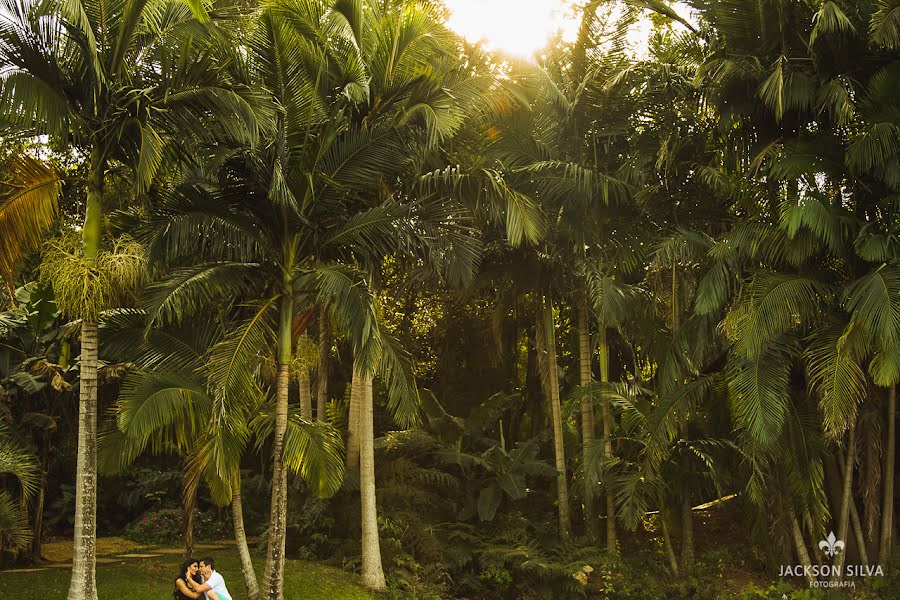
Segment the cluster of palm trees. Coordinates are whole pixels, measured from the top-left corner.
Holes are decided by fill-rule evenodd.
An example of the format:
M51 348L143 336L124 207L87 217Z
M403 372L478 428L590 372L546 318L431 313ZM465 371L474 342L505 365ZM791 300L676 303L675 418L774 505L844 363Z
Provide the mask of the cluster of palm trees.
M863 561L887 561L893 534L896 385L900 375L900 93L900 9L893 0L810 3L728 0L688 2L689 19L662 2L584 2L578 40L550 44L536 65L484 53L448 32L439 1L285 0L257 3L142 0L4 0L0 13L0 123L4 139L38 139L81 165L64 170L27 151L10 158L0 212L0 271L11 301L22 258L41 247L40 279L53 289L56 306L80 331L79 405L74 558L69 600L94 598L97 470L120 470L147 451L184 455L186 515L202 480L220 504L230 504L249 595L282 599L289 471L300 474L321 496L335 493L348 469L359 472L363 584L384 589L376 509L373 378L383 379L387 408L400 428L418 424L421 410L411 357L380 317L385 261L415 266L418 281L474 290L496 300L497 322L516 321L543 386L525 410L535 429L550 419L560 536L600 537L599 515L605 515L605 547L618 552L617 525L636 526L648 510L659 509L667 558L674 573L691 570L694 560L692 506L726 488L744 491L760 531L806 563L830 521ZM273 453L266 564L261 588L250 562L241 510L240 462L251 446ZM346 443L327 415L329 361L335 339L347 342L353 358ZM99 358L129 364L112 419L98 423ZM573 322L578 360L570 386L559 362L559 318ZM627 27L649 13L656 23L645 59L627 48ZM579 422L579 458L566 454L564 430ZM58 219L66 197L75 199L79 223ZM675 519L682 534L678 557L667 529ZM22 492L32 494L35 482L22 476Z

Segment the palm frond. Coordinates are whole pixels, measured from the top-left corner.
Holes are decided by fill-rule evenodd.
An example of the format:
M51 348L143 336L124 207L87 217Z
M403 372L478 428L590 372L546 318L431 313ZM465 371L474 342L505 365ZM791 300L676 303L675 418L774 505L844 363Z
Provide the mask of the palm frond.
M857 406L866 398L868 393L865 373L857 362L863 352L859 341L853 339L859 337L852 322L846 330L834 326L815 333L804 352L804 358L809 376L809 385L819 396L819 403L824 415L824 425L827 432L835 437L839 437L851 423L855 422Z
M889 49L895 49L900 46L900 2L897 0L876 0L875 4L876 9L871 18L870 25L870 34L875 42Z
M895 263L881 266L848 285L843 294L843 299L854 320L864 329L878 348L886 349L900 347L900 266Z
M12 159L3 175L3 189L0 195L0 276L12 282L15 268L25 253L39 248L44 235L56 218L58 211L58 203L62 188L62 176L55 170L28 156L22 155Z
M215 344L210 350L204 372L209 381L218 409L229 404L251 403L253 399L260 395L257 373L263 359L270 356L275 346L275 334L274 321L279 298L276 296L247 306L251 314L226 333L223 340Z

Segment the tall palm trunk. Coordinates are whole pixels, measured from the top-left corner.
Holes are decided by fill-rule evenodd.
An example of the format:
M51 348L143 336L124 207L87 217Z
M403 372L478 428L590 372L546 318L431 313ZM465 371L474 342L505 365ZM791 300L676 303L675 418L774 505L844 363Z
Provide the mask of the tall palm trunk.
M242 507L240 475L239 471L235 478L231 506L235 539L243 576L247 592L247 597L252 600L258 598L259 588L251 558L247 540L243 517Z
M377 517L374 452L374 413L372 384L372 376L366 372L363 376L361 395L359 428L360 448L360 481L362 552L361 581L366 588L377 591L385 590L386 584L381 559Z
M43 517L49 461L50 447L50 431L45 428L44 435L43 451L41 459L41 469L38 496L36 502L34 514L33 534L31 548L31 555L32 561L39 562L43 562L42 546L43 528Z
M43 516L45 500L46 478L46 471L42 471L39 490L35 508L32 543L31 544L31 558L33 562L43 562L42 549L43 523Z
M672 542L667 523L665 510L662 506L662 499L660 499L660 506L659 517L665 550L673 576L679 574L679 566Z
M860 561L863 566L868 566L868 552L861 522L856 504L851 495L849 507L850 517L850 524L853 530L855 540ZM845 473L846 465L842 455L839 454L839 459L840 471L843 477Z
M185 494L183 499L182 508L184 528L184 541L185 547L184 554L185 558L194 556L194 514L197 504L198 481L197 485L192 485L185 489Z
M545 421L546 413L541 409L542 399L541 378L539 374L540 369L538 356L539 352L537 336L531 332L531 328L527 328L527 349L525 390L527 398L527 404L526 411L530 418L530 437L535 437L547 427Z
M817 580L812 575L810 570L805 567L811 567L810 556L806 547L801 528L795 513L791 509L790 517L791 532L800 565L804 568L804 572L811 573L807 575L808 582L812 585Z
M604 441L603 445L604 451L604 485L606 504L606 542L607 550L613 553L617 552L617 537L615 517L615 502L613 486L611 484L611 466L613 461L612 434L612 423L608 397L604 396L602 403L602 420ZM605 327L601 326L598 331L598 358L600 369L601 383L609 383L608 347Z
M194 509L196 501L196 492L194 492L195 498L193 499L183 507L184 531L185 557L192 557L194 553Z
M879 543L879 561L880 565L886 565L890 557L892 547L894 494L896 431L896 384L889 386L888 397L888 417L887 446L885 452L884 481L884 490L880 538Z
M326 308L322 306L319 313L319 355L317 373L317 396L316 419L320 422L327 422L328 383L330 348L331 350L331 334L330 325Z
M97 457L98 323L89 319L83 319L81 329L81 341L78 437L75 488L75 513L72 575L68 592L68 600L96 600L96 508L97 478L96 463ZM96 261L99 251L102 232L102 193L104 180L105 164L101 149L95 146L92 152L85 219L82 231L83 256L90 261Z
M359 437L360 427L360 409L362 400L361 388L362 390L364 377L360 365L354 364L353 372L351 382L350 402L348 420L348 436L346 448L346 457L345 464L347 469L355 471L359 468L360 452L360 441Z
M682 551L681 564L684 571L688 573L693 569L695 557L694 541L692 503L688 494L682 500L681 509L682 543Z
M97 419L97 380L98 346L97 323L82 322L81 338L79 424L75 495L75 515L72 577L67 600L97 600L95 575L96 557L96 445Z
M847 455L843 477L842 491L840 512L838 524L838 539L843 540L847 540L850 518L850 505L853 501L852 494L852 489L853 473L856 454L856 427L855 423L851 423L848 433L848 444ZM846 551L838 552L838 554L835 559L835 565L840 572L845 561Z
M590 385L591 379L590 331L587 304L585 300L581 298L578 311L580 386L585 387ZM593 398L586 393L581 399L582 460L585 465L589 463L591 449L594 439L594 423ZM597 526L595 500L595 488L596 482L585 478L583 495L585 532L589 538L593 540L597 538Z
M299 399L301 416L305 419L310 420L313 418L310 374L309 370L305 365L307 358L304 355L300 372L298 375ZM308 335L305 331L301 336L299 347L305 349L307 346Z
M557 489L560 538L567 541L570 536L571 522L569 510L569 501L563 439L563 431L560 405L553 309L552 302L548 299L540 306L536 326L538 352L542 363L541 374L544 382L551 420L553 435L555 462L557 474Z
M311 383L308 371L304 370L299 376L299 381L298 385L299 389L300 410L302 418L309 420L313 420L313 415L311 391Z
M289 368L292 354L291 349L291 322L293 314L293 302L289 286L285 285L285 291L282 301L278 337L278 360L276 390L276 414L273 447L273 463L270 512L266 561L261 598L269 600L283 600L284 552L286 535L287 483L286 469L282 457L285 433L287 428L288 418Z

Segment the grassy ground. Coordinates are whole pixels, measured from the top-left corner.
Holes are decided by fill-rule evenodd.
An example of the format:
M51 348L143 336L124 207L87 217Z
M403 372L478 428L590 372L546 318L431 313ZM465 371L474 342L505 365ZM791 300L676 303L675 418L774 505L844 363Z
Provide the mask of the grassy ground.
M163 600L171 598L181 561L179 555L163 555L152 558L123 558L112 564L100 564L97 569L98 590L101 600ZM285 597L294 600L370 600L374 597L356 584L354 576L343 571L314 563L289 560L286 568ZM0 572L0 598L20 600L46 600L65 599L68 588L70 571L61 567L34 572ZM235 600L242 600L246 595L237 555L231 550L212 553ZM258 575L261 579L262 563L256 565Z

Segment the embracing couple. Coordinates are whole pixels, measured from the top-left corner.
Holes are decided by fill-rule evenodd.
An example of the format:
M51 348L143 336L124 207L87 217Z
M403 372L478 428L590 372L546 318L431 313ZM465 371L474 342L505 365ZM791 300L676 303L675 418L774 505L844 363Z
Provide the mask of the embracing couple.
M189 557L183 564L179 576L175 582L175 589L173 596L175 600L192 600L196 599L211 600L232 600L221 574L215 571L215 562L210 556L199 560Z

